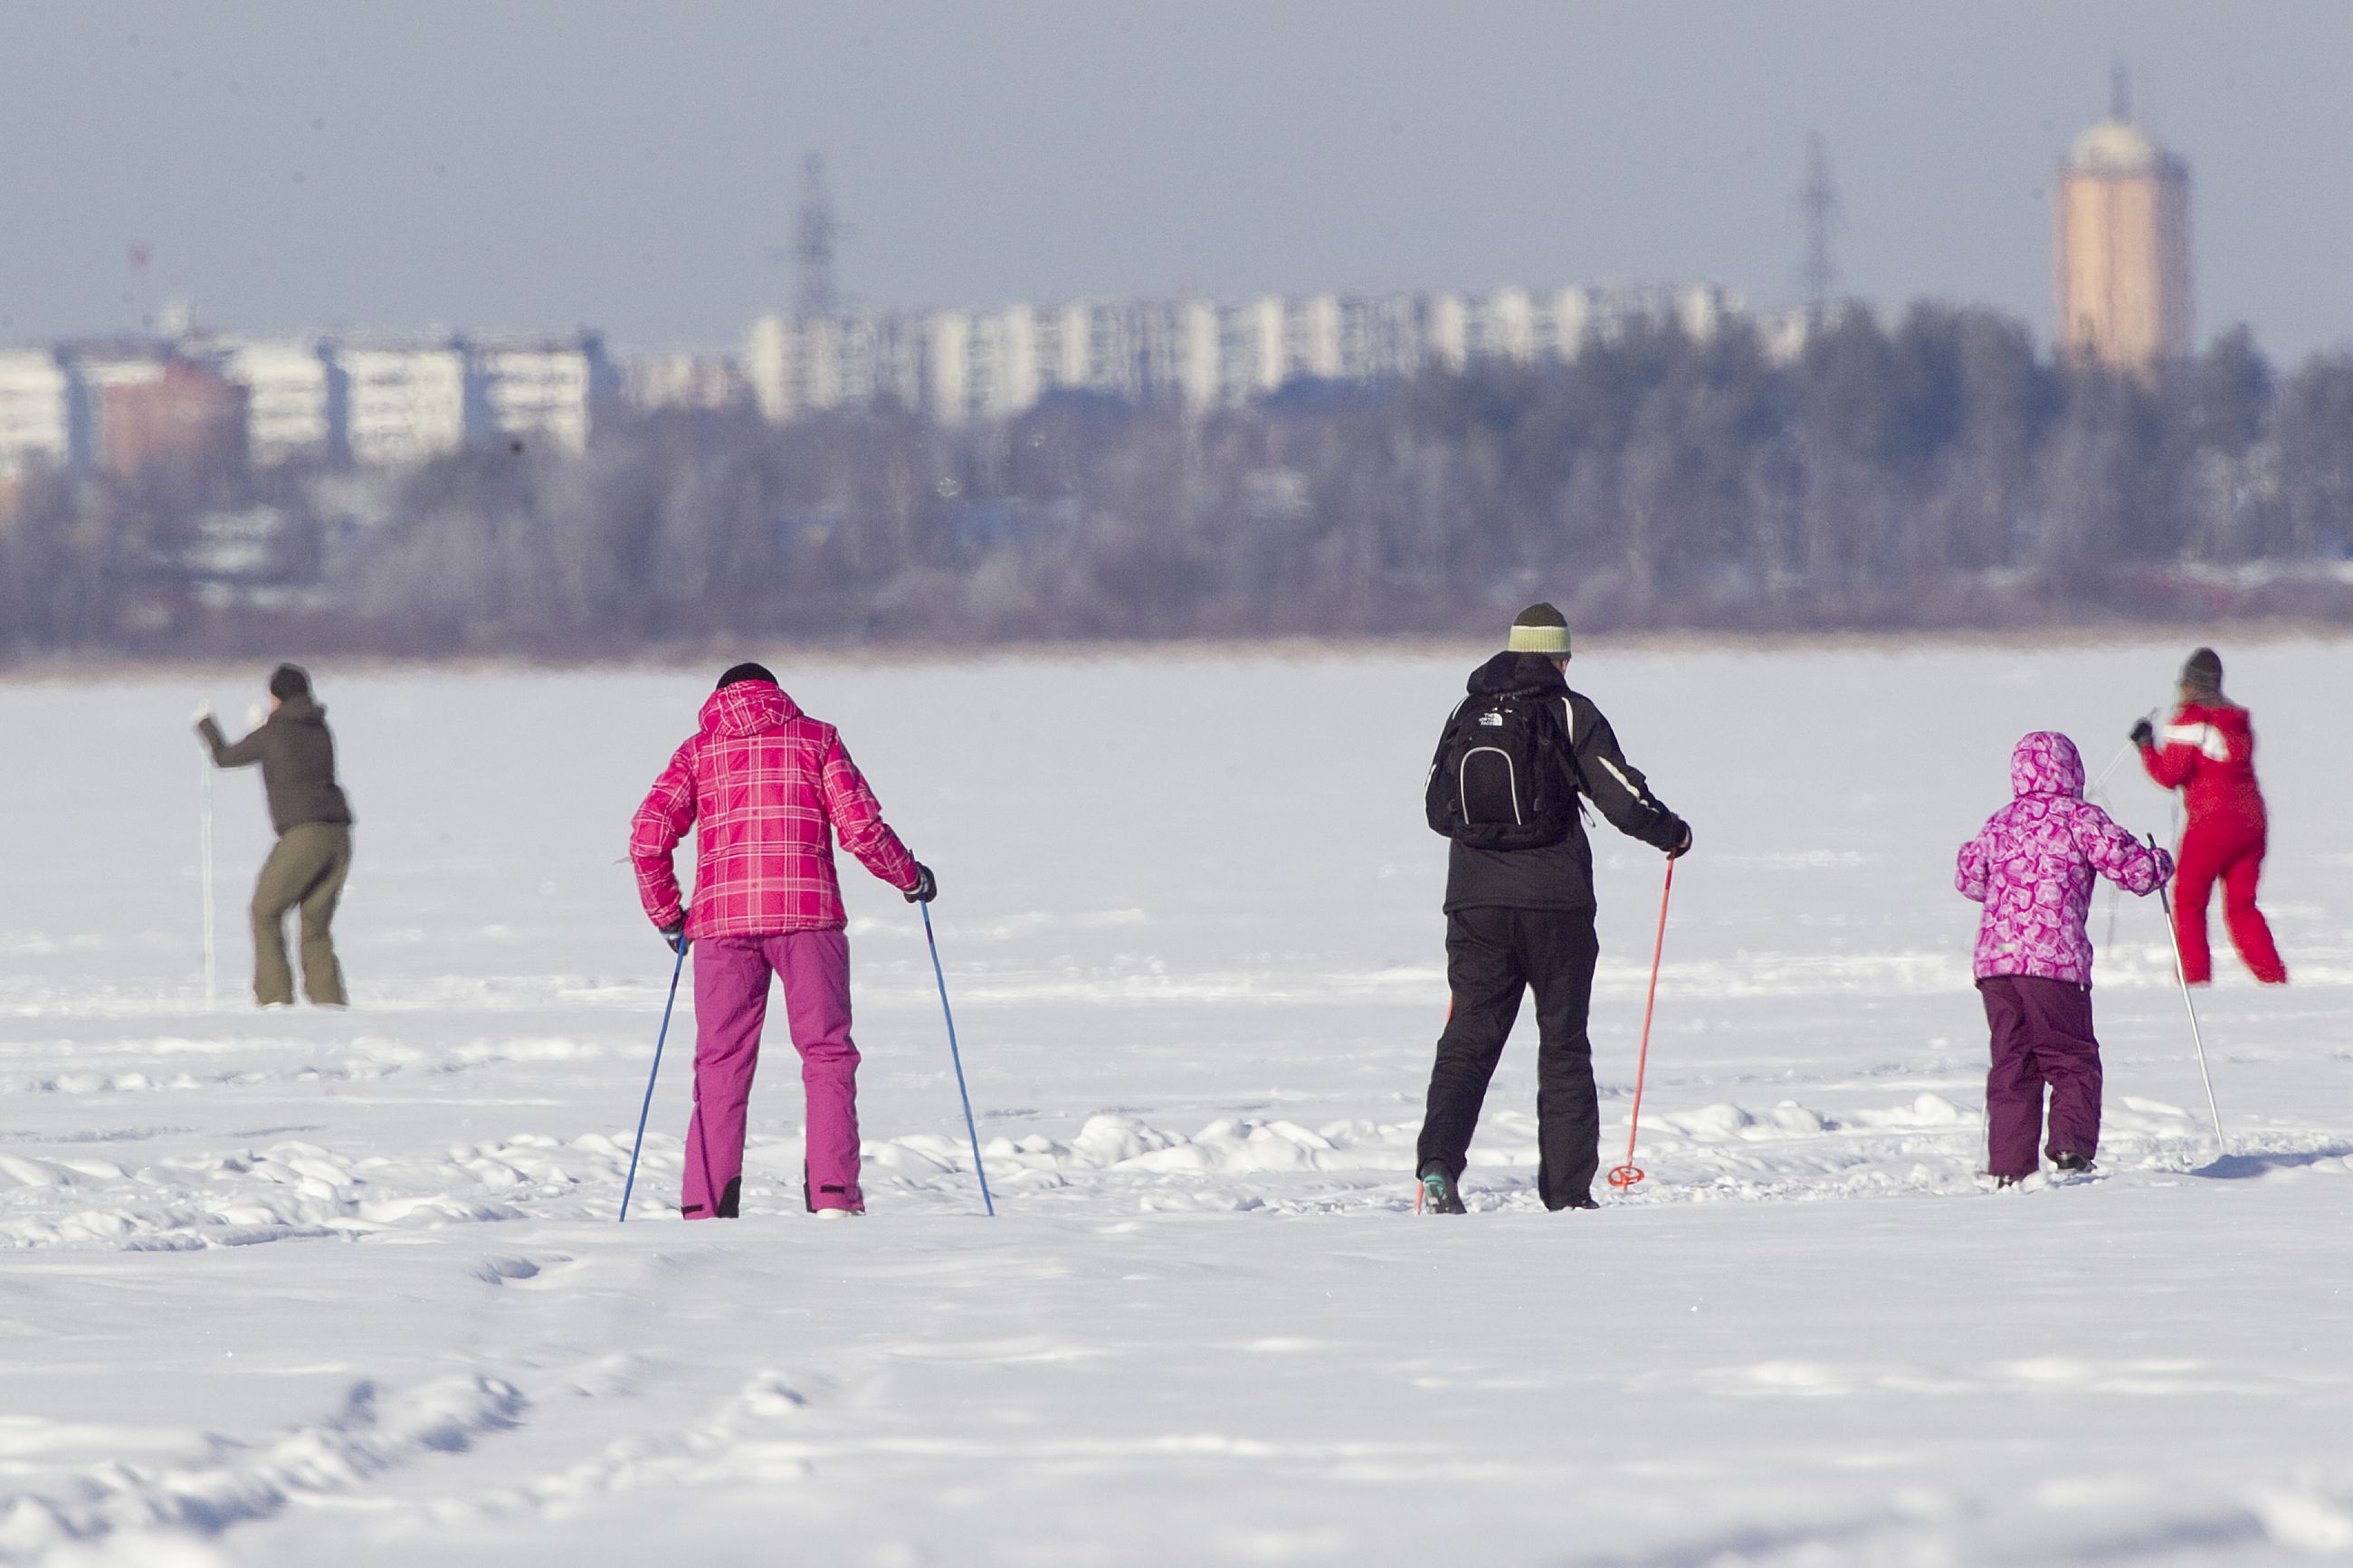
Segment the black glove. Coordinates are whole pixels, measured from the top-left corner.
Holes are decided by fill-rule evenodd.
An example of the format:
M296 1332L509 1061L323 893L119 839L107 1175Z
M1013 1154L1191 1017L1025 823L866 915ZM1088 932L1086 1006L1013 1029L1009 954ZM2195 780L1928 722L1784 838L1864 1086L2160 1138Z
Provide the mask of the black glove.
M1689 852L1693 844L1693 832L1688 823L1679 821L1680 837L1676 845L1666 852L1670 859L1675 859Z
M684 935L685 918L683 914L672 924L658 928L660 935L674 952L681 954L685 952L688 942Z
M935 898L937 889L935 879L931 869L919 862L917 866L918 880L914 888L903 891L902 896L906 901L913 903L918 902L928 904Z
M2149 719L2144 717L2135 722L2127 737L2136 746L2147 747L2154 745L2155 729Z

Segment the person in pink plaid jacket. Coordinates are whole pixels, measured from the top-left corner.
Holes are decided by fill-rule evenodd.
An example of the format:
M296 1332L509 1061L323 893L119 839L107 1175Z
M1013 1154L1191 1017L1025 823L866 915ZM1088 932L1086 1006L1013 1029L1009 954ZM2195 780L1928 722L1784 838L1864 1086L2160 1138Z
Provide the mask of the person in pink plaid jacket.
M697 1038L681 1212L690 1220L738 1215L746 1112L773 973L782 979L788 1028L801 1060L807 1103L804 1205L823 1217L862 1213L860 1164L846 919L832 853L833 837L911 901L931 901L936 883L883 820L880 805L831 726L805 714L763 666L745 663L728 669L701 710L699 732L679 748L632 818L630 851L646 914L673 945L692 944ZM682 906L672 856L690 826L697 835L697 875L691 906Z
M2099 874L2140 897L2155 891L2173 875L2167 852L2143 845L2083 796L2086 775L2076 746L2063 732L2041 731L2025 735L2015 746L2010 769L2014 795L1957 854L1957 890L1984 906L1972 963L1991 1033L1991 1065L1986 1090L1989 1172L2006 1187L2036 1172L2046 1087L2050 1095L2049 1155L2061 1171L2088 1169L2098 1148L2103 1079L2090 994L2094 952L2085 924L2092 891Z

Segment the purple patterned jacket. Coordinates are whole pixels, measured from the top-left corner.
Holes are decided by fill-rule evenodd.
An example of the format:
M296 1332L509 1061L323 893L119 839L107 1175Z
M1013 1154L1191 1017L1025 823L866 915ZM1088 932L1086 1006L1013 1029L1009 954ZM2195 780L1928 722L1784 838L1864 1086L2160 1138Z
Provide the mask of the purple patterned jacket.
M1989 819L1980 834L1959 850L1956 881L1958 891L1985 906L1974 957L1975 976L2021 975L2044 977L2089 986L2094 955L2085 923L2096 872L2130 891L2143 897L2169 880L2174 868L2170 855L2138 843L2097 807L2082 800L2085 773L2075 745L2063 733L2043 731L2026 734L2013 752L2011 773L2016 798Z

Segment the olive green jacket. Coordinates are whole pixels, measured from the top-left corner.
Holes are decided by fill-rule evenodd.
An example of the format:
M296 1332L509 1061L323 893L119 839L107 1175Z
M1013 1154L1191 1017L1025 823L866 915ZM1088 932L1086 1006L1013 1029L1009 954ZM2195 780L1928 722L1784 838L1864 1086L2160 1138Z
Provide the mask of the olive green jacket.
M308 695L283 701L261 726L233 745L227 742L215 720L208 714L196 726L219 767L260 765L272 823L278 834L302 824L351 824L353 820L346 796L335 779L333 742L326 725L323 708Z

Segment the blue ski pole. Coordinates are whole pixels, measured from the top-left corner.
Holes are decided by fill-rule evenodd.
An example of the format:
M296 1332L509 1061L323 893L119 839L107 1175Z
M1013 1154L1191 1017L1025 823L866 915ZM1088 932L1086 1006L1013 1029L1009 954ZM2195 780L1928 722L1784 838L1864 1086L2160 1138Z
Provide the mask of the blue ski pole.
M672 1013L688 944L681 930L677 943L678 953L655 1051L620 1209L619 1220L626 1222L627 1215L662 1051Z
M994 1206L982 1162L976 1130L961 1063L957 1041L927 902L921 904L927 942L942 1001L950 1047L976 1167L987 1213L993 1217Z

